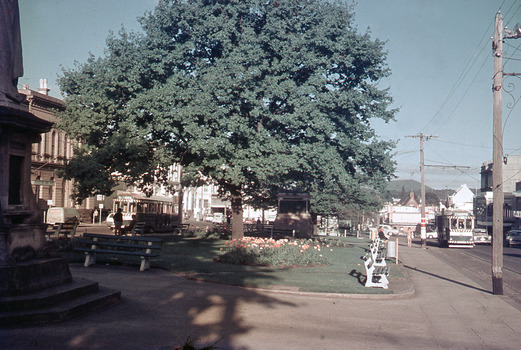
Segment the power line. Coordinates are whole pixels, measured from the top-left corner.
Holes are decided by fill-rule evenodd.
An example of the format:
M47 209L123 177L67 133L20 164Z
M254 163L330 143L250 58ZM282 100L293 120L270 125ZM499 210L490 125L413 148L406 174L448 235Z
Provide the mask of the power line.
M441 139L437 139L432 141L437 142L449 144L472 147L481 148L491 149L493 147L489 146L485 146L469 144L462 143L451 141Z
M477 61L479 56L481 56L483 52L488 45L489 32L494 23L494 19L492 19L490 23L477 46L455 84L441 105L423 129L426 129L435 119L453 96ZM479 75L485 64L489 56L485 56L483 61L479 69L461 97L445 120L447 120L455 111L459 106ZM509 9L506 12L507 14L511 12L516 3L517 2L513 2ZM516 13L521 9L521 4L514 13L510 19L514 18ZM440 127L434 131L438 132L445 123L440 123ZM506 1L504 0L500 6L499 9L503 7ZM477 50L481 47L480 53L476 55Z
M470 58L465 67L447 96L441 105L430 120L425 125L423 129L426 129L433 121L438 115L455 93L476 62L478 57L481 55L487 45L486 41L483 43L484 40L488 38L488 34L491 27L493 26L494 20L492 20L490 24L487 28L481 39ZM477 56L476 53L481 46L481 50Z

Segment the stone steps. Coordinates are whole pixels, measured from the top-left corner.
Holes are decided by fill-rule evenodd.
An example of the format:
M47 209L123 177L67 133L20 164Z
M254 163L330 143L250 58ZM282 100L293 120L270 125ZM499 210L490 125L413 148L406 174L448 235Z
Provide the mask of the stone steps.
M62 321L74 316L118 302L121 297L121 292L105 288L98 286L98 283L82 279L74 279L70 282L17 296L12 296L0 297L0 327L9 327L21 325Z

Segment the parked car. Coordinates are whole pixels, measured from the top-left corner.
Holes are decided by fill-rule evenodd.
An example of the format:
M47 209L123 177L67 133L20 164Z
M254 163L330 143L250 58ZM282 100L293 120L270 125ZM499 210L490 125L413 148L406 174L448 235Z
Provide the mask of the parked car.
M521 230L511 230L508 234L506 238L506 242L508 247L510 247L516 245L521 245Z
M58 207L52 207L48 209L46 219L46 223L50 225L54 225L58 223L63 223L69 220L76 218L76 220L80 221L80 216L79 212L76 208Z
M491 242L491 235L489 235L487 229L479 228L475 228L473 231L474 243L477 244L490 244Z
M380 225L378 229L379 232L383 227L384 234L388 237L392 235L398 235L399 233L398 229L393 227L389 225Z
M207 214L204 219L204 221L211 222L213 222L214 218L213 214Z
M127 227L130 223L131 222L133 213L123 213L123 223L121 227L122 228L123 228ZM112 231L114 228L114 218L113 220L114 213L110 213L107 217L105 223Z
M213 218L213 222L216 223L223 223L224 221L224 214L222 213L214 213Z
M438 237L438 232L435 230L429 231L429 229L426 233L426 237L429 239L437 239Z

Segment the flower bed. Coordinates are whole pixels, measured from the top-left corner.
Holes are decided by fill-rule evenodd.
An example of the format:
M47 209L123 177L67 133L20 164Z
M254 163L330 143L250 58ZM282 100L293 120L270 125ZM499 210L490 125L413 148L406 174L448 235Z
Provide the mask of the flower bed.
M244 237L243 239L237 240L233 240L226 242L223 255L215 260L222 263L235 264L265 266L308 266L329 265L328 261L320 250L325 248L311 240L298 240L278 239L280 240L249 237Z

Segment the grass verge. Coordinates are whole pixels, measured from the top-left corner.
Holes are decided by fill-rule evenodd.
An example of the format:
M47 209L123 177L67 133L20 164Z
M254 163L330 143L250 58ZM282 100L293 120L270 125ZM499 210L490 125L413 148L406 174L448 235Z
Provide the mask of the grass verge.
M389 276L391 289L385 290L378 288L366 288L363 284L365 280L365 269L361 257L368 252L369 243L368 239L358 239L354 237L332 238L342 240L346 247L323 247L322 252L330 264L322 266L308 267L285 267L277 268L273 267L236 265L214 262L223 253L226 240L212 240L197 238L183 238L179 236L163 235L163 246L159 257L151 261L151 267L162 268L187 277L211 282L250 287L308 292L355 294L393 294L392 283L393 279L404 279L403 267L399 264L395 266L394 261L387 261L391 271ZM98 255L97 264L139 265L140 257ZM72 262L82 262L84 258L83 253L67 251L62 254Z

